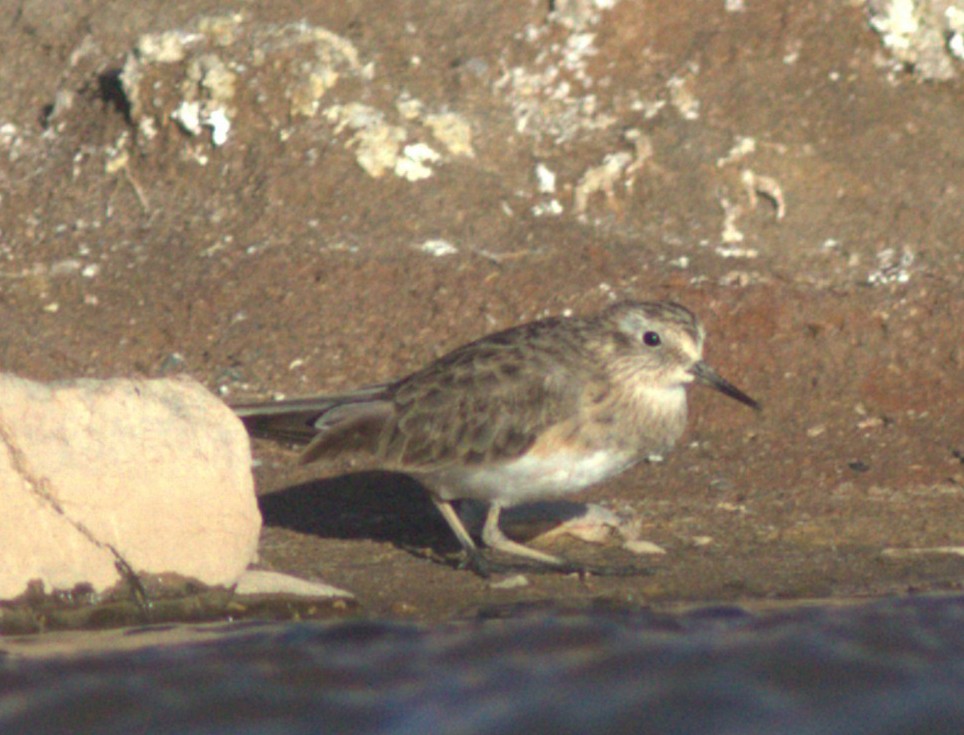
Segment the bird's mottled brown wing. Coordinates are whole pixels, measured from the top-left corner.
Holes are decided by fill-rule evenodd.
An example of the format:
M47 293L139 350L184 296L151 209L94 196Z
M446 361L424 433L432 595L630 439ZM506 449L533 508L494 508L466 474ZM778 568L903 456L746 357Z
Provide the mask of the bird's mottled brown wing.
M516 458L529 449L543 430L579 412L581 393L592 380L579 335L571 323L548 319L495 334L460 348L396 384L393 393L394 415L385 423L376 453L385 463L408 471L435 470L457 462L469 464Z

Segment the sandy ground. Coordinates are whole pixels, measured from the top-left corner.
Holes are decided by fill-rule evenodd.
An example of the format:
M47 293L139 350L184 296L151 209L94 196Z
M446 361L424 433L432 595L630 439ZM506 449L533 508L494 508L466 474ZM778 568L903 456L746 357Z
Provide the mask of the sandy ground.
M709 391L694 390L689 432L673 455L588 491L582 498L627 514L666 554L633 559L625 550L561 541L550 547L575 559L603 557L650 568L650 574L618 579L529 575L527 586L503 589L419 554L452 552L454 541L420 489L405 478L367 474L336 478L346 467L296 468L290 452L256 444L264 518L261 561L268 568L323 580L354 591L367 614L434 619L522 604L628 604L849 597L961 588L964 581L964 87L960 78L925 81L889 57L861 4L829 0L803 2L689 3L623 0L602 11L585 2L556 4L567 12L552 17L546 2L239 2L227 16L221 2L21 1L0 28L0 334L4 370L37 379L189 373L229 399L337 390L398 376L470 338L547 314L594 311L615 298L674 299L697 311L708 325L708 361L766 406L760 415Z

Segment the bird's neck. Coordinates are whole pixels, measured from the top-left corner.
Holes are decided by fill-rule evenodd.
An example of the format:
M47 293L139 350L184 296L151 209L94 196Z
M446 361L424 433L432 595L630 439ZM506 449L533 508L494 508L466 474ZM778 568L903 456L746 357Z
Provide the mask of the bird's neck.
M621 414L626 417L623 428L628 440L630 438L641 454L660 453L667 451L674 445L684 431L687 418L687 401L685 387L681 385L663 386L653 386L634 382L624 387L619 398L623 405Z

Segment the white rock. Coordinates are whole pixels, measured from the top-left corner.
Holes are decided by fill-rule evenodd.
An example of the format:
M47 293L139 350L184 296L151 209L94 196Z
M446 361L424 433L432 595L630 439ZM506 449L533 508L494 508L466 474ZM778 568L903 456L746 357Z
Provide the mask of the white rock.
M313 598L353 598L352 593L324 583L311 581L285 574L263 570L248 570L240 577L235 588L235 594L247 596L278 595Z
M20 596L32 580L39 580L47 592L88 582L97 591L106 591L122 579L116 565L122 561L137 573L154 574L173 572L210 585L233 585L256 554L261 521L254 494L248 435L231 410L199 384L185 377L169 380L83 380L43 384L0 373L0 538L4 547L0 560L0 600Z
M644 540L630 540L623 544L624 548L633 553L639 555L662 555L667 553L666 550L653 542Z
M516 574L498 581L492 582L488 585L492 589L500 589L504 590L522 588L531 585L529 580L524 574Z

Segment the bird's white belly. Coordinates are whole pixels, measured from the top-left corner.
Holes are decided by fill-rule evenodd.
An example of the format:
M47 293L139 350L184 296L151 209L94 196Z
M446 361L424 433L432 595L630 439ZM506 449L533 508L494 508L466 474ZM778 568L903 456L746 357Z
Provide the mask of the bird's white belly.
M496 500L505 505L529 502L575 492L621 472L637 461L635 453L598 450L589 453L569 452L554 454L550 457L527 455L510 462L493 466L460 468L456 473L445 473L448 477L438 477L439 483L432 483L437 494L446 499L468 498L491 501Z

